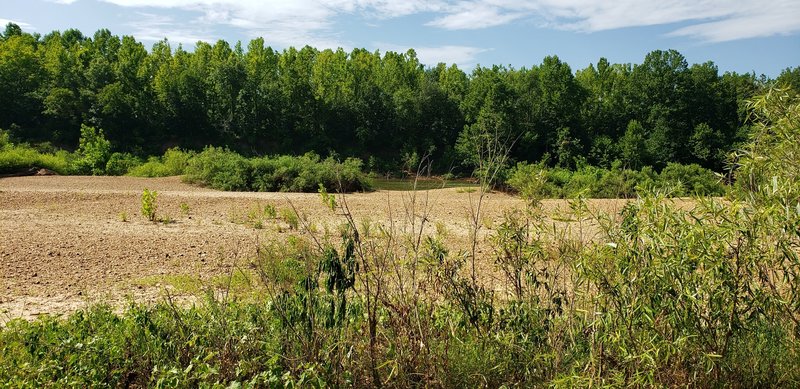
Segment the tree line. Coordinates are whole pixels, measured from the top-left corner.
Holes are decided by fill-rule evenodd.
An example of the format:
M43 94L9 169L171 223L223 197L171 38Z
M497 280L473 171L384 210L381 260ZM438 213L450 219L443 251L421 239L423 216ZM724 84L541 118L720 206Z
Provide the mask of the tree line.
M748 137L745 101L776 81L800 88L800 67L786 70L775 80L753 74L721 73L713 62L692 65L676 50L648 52L641 64L613 64L604 58L577 72L556 56L547 56L540 64L529 67L479 66L468 73L454 65L424 66L412 49L404 53L338 49L288 48L280 51L267 46L263 38L252 39L246 47L221 40L213 44L198 42L193 51L173 47L165 38L148 49L132 36L117 37L104 28L90 37L75 29L41 35L27 33L10 23L0 37L0 126L20 141L76 149L82 123L103 129L115 150L144 156L158 154L171 147L199 150L206 145L223 146L246 155L297 154L313 151L324 156L359 157L372 171L388 171L428 154L438 172L471 168L465 154L476 134L487 128L513 141L512 161L546 161L548 165L569 168L586 164L609 168L616 160L632 169L650 165L660 170L670 162L693 163L720 171L730 150Z

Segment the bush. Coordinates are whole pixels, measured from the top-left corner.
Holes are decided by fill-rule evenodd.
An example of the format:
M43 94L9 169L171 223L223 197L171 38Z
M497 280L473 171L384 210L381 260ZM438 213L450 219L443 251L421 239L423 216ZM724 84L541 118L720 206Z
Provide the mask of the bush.
M137 177L164 177L168 176L167 170L164 164L162 163L160 158L155 156L148 158L147 162L146 162L134 167L127 172L127 175Z
M195 153L190 151L184 151L178 148L172 148L167 150L162 157L150 157L147 162L130 170L129 175L139 177L163 177L183 175L185 172L190 160L194 157Z
M191 151L185 151L178 148L169 148L164 154L162 161L169 176L183 175L191 159L196 154Z
M637 196L639 189L653 189L669 191L672 196L703 195L719 196L725 193L725 187L713 172L698 165L684 165L671 163L659 174L655 173L651 167L647 166L638 171L620 168L620 164L616 161L609 170L592 166L582 166L576 172L560 168L547 168L543 162L536 164L521 163L511 170L507 184L515 191L528 198L574 198L580 196L592 198L631 198Z
M131 154L115 152L110 156L105 169L107 175L115 176L119 176L127 174L131 170L141 165L141 161L136 157Z
M659 175L656 181L658 186L665 189L674 188L673 196L686 196L690 195L707 196L720 196L725 194L725 188L721 182L721 177L717 176L711 171L696 164L684 165L676 163L669 163L662 171Z
M65 151L61 151L54 155L45 154L26 146L19 146L7 144L0 151L0 174L13 174L25 171L34 168L45 168L53 171L59 174L67 174L71 173L71 162L72 156Z
M82 125L78 149L76 153L79 157L75 162L74 167L75 171L80 174L85 174L100 175L105 174L107 163L110 157L111 144L104 136L102 129L97 129L93 127Z
M157 197L158 193L155 191L151 191L148 189L144 189L141 198L141 214L151 222L156 222L157 201Z
M342 164L331 158L323 160L312 152L299 157L289 156L282 156L247 159L234 152L224 149L209 147L189 160L185 178L186 182L195 183L223 190L297 192L316 192L320 184L332 192L342 191L347 192L367 190L371 187L361 169L361 161L357 159L348 159Z
M11 143L10 140L10 135L8 131L0 129L0 151L4 150L6 146L7 146Z
M245 191L251 188L250 182L251 164L247 159L236 153L223 148L217 148L209 146L188 161L185 172L184 181L202 185L217 189L231 191Z

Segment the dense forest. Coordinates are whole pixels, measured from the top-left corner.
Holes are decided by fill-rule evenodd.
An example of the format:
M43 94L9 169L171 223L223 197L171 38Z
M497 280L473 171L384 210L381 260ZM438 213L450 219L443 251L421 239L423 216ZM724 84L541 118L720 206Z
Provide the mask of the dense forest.
M171 147L199 150L206 145L223 146L246 155L301 154L311 150L323 156L361 157L369 171L391 171L413 156L429 154L437 171L464 170L468 134L488 128L514 142L512 161L541 161L567 169L583 163L608 168L615 160L632 169L650 165L660 170L670 162L693 163L719 171L723 169L728 152L747 137L745 101L775 82L789 84L800 91L800 67L786 70L775 80L753 74L721 73L713 62L692 65L676 50L654 51L646 55L641 64L613 64L604 58L577 72L554 55L544 58L541 64L517 69L505 66L477 67L468 73L454 65L424 66L412 49L405 53L352 50L319 50L309 47L274 50L260 37L247 45L198 42L193 51L172 47L167 40L155 43L150 50L130 36L117 37L108 30L98 30L91 38L74 29L42 35L25 33L16 25L8 24L0 37L0 126L19 142L42 143L68 149L77 149L82 123L103 129L114 150L145 156L159 154Z

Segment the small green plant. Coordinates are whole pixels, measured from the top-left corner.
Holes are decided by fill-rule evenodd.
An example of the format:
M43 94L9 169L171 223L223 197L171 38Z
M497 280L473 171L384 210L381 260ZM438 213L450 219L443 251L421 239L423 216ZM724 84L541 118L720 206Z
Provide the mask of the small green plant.
M265 216L269 218L274 219L277 217L277 212L275 206L271 204L268 204L264 206L264 210L263 212Z
M184 202L183 201L180 205L181 214L182 216L186 216L189 214L190 208L188 204Z
M156 217L157 205L156 201L157 195L157 191L151 191L148 189L144 189L141 198L141 211L142 215L146 217L149 221L154 222L156 221Z
M126 212L120 212L118 215L119 220L122 222L127 222L128 220L128 216Z
M329 194L326 189L321 182L319 185L318 191L324 204L331 210L335 210L337 204L336 201L335 195Z
M281 210L281 218L289 225L290 229L297 230L299 226L299 218L297 214L294 210L288 208Z
M166 225L171 224L175 222L170 215L164 215L160 220L162 223Z

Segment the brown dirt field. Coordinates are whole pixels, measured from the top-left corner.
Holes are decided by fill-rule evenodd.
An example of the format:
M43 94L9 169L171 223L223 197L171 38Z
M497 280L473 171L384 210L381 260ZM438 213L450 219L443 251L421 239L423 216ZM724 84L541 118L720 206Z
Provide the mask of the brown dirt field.
M318 194L224 192L183 184L178 177L162 178L33 176L0 179L0 324L16 317L33 318L41 314L63 314L100 302L119 307L127 301L152 301L163 296L164 286L157 280L172 276L188 276L205 281L229 273L235 266L245 266L254 256L259 243L283 238L292 233L283 221L271 221L258 230L242 222L251 208L271 204L280 210L290 208L290 203L321 231L339 225L343 220L324 206ZM418 214L429 205L428 231L433 231L437 223L446 227L451 245L466 247L470 229L470 203L477 199L477 194L457 189L416 192ZM412 192L378 192L346 195L347 203L357 222L364 219L384 225L405 226L407 204L414 200ZM504 211L525 206L521 199L501 193L491 193L486 196L482 215L483 237L501 220ZM140 213L140 196L144 188L158 191L158 216L169 215L173 222L168 224L148 222ZM591 200L590 206L613 212L620 210L626 200ZM566 201L550 200L544 202L545 210L554 211L566 207ZM488 244L482 241L479 252L489 252ZM188 215L181 211L181 203L188 205ZM120 213L127 214L127 221L122 221Z

